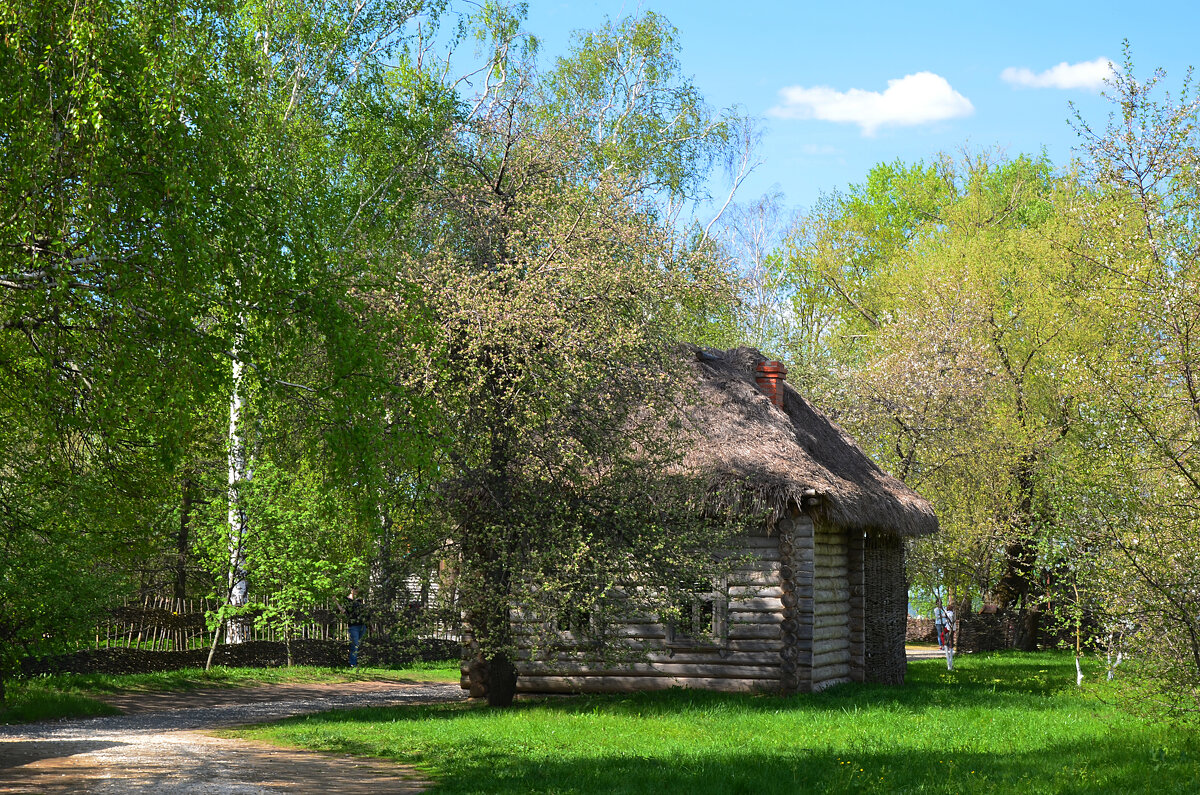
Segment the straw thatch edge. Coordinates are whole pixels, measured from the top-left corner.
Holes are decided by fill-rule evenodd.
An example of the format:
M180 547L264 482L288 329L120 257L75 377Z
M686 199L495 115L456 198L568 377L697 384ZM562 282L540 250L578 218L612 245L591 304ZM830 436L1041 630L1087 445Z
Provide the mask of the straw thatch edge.
M767 359L755 348L737 348L725 351L688 345L680 351L694 392L683 422L689 437L684 457L686 468L705 477L712 499L720 505L741 510L763 510L774 518L802 509L821 521L866 533L913 537L935 533L939 525L931 504L900 480L884 472L862 450L849 435L789 385L784 386L784 409L777 408L754 382L756 366Z

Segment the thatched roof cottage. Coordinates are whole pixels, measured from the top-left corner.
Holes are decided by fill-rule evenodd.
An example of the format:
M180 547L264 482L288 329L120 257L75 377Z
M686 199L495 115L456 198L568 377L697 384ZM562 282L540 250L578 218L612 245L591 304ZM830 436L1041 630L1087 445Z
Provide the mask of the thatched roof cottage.
M875 465L845 432L786 383L784 368L750 348L719 351L691 347L685 353L697 399L686 420L693 434L683 462L689 471L706 480L716 492L749 490L769 518L742 539L750 561L711 594L700 596L686 621L631 625L624 634L646 651L645 661L603 670L556 655L554 663L534 658L519 665L518 690L537 692L606 692L682 686L734 691L811 692L840 682L869 681L897 684L904 682L907 591L904 569L904 538L936 532L937 521L929 502Z

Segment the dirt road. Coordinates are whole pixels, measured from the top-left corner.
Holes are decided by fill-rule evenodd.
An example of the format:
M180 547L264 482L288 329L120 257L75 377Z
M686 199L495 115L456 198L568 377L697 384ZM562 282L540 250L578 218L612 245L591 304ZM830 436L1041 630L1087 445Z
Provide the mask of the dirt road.
M198 691L190 693L129 694L107 699L127 712L122 716L0 727L0 793L137 793L237 795L290 792L359 793L417 793L430 785L414 770L385 761L280 749L271 746L210 736L202 731L333 709L463 699L463 692L457 684L360 682L328 685L289 685Z

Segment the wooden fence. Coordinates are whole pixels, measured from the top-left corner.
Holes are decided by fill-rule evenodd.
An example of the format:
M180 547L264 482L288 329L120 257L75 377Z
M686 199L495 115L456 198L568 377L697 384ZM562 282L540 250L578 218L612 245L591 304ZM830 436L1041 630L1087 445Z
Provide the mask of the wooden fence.
M95 630L94 648L137 648L152 651L175 651L208 648L213 642L213 633L206 625L206 614L217 611L222 602L214 599L178 599L150 595L139 601L131 601L113 611L107 620L99 622ZM344 640L348 638L348 626L337 602L327 601L298 616L292 640ZM459 631L451 610L438 611L421 608L428 611L412 624L417 627L417 637L447 640L459 640ZM283 641L283 635L276 627L256 627L253 614L242 617L245 639L251 641ZM376 619L369 622L371 637L383 637L395 626L394 620ZM260 610L270 605L270 597L266 596L249 602Z

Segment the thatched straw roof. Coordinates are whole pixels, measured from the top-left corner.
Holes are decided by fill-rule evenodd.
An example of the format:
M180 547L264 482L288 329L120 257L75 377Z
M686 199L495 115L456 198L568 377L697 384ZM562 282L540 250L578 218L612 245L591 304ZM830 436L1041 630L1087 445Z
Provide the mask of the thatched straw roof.
M783 411L755 385L755 366L766 359L756 349L744 348L722 351L688 346L683 352L694 378L696 403L687 412L692 437L683 462L689 470L704 474L716 490L747 491L775 516L781 515L792 505L814 504L806 509L826 522L857 530L915 536L936 532L938 523L930 503L893 476L884 473L845 432L792 388L786 385Z

